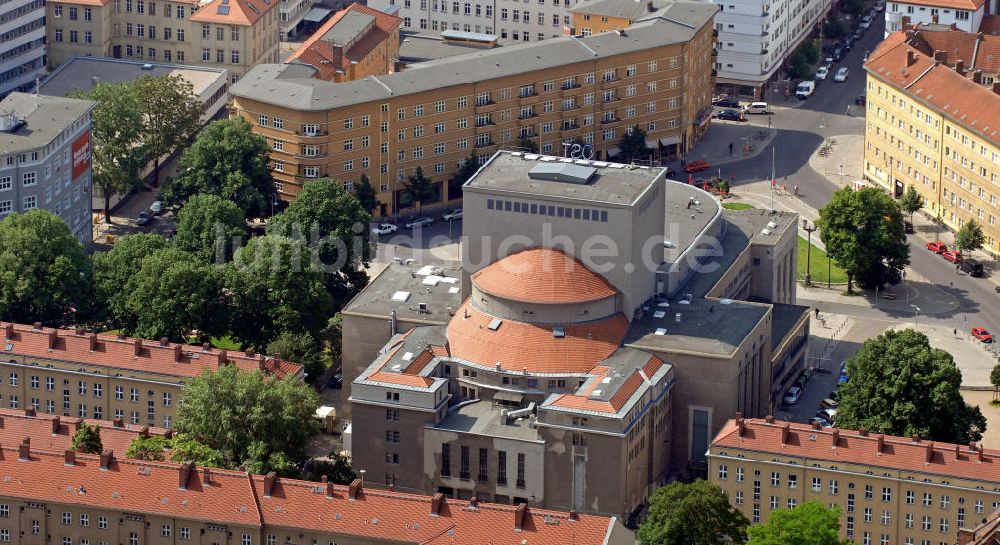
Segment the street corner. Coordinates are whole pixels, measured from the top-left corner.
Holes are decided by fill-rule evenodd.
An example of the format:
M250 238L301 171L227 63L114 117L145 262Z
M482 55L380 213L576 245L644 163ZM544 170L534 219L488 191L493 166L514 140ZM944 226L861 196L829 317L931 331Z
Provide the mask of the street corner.
M985 344L972 337L969 331L953 328L922 325L918 324L916 328L927 336L931 346L945 351L952 355L956 364L962 373L962 379L961 388L966 389L992 388L989 378L990 373L997 360L993 344Z
M759 125L747 123L723 122L713 121L709 128L686 158L687 163L693 160L704 160L715 166L719 166L729 163L743 160L756 156L768 146L773 140L777 130Z
M902 316L908 316L935 315L953 312L961 306L962 302L960 298L935 284L924 281L907 280L907 281L888 290L879 290L877 301L874 292L867 293L867 297L875 307L888 312L897 313Z
M864 148L864 134L849 134L829 137L823 140L809 158L809 167L818 174L823 175L832 183L840 187L849 186L852 182L863 178Z

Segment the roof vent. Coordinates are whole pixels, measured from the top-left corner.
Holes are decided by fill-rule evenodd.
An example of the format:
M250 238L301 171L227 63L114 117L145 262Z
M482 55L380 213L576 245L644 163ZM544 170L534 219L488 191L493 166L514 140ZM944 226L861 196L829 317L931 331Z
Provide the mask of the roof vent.
M488 325L488 329L492 331L497 331L501 325L503 320L499 319L493 319Z
M777 228L777 224L773 222L769 222L767 225L767 226L769 229L773 229Z
M770 235L771 233L772 232L768 229L763 229L761 232L762 235Z
M571 183L583 185L590 182L597 170L593 167L576 164L560 163L539 163L530 169L528 174L529 178L533 180Z
M26 123L26 122L15 113L11 111L12 112L0 112L0 131L7 132L13 132L17 130Z
M391 300L395 302L407 302L410 296L410 292L404 291L397 291L392 295Z
M553 337L558 338L564 338L565 336L565 331L564 327L560 326L554 326L552 329Z

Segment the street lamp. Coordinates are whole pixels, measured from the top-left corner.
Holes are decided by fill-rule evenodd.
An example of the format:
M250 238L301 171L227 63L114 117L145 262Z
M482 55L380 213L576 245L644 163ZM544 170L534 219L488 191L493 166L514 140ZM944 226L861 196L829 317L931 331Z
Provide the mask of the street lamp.
M919 311L920 313L920 308L917 306L911 303L910 307L914 308L914 327L916 330L917 324L917 318Z
M807 219L802 219L802 229L807 232L807 272L805 278L805 286L811 286L811 236L813 232L817 230L816 225L810 225Z

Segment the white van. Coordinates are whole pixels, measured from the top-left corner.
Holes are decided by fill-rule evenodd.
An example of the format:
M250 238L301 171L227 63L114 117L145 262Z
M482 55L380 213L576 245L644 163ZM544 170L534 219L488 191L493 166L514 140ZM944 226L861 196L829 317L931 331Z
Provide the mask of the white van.
M797 98L801 99L805 99L812 95L815 89L815 81L802 81L798 86L795 94Z
M748 114L766 114L768 115L773 113L770 109L768 103L764 102L753 102L745 108L744 112Z

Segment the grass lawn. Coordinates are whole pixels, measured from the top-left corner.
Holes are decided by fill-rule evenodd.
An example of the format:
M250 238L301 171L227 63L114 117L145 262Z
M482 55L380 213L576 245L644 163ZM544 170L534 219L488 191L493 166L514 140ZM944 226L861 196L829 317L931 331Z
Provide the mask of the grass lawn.
M753 209L755 207L746 203L733 202L731 203L723 203L722 206L726 209L738 211L743 210Z
M828 258L825 251L813 245L811 251L811 278L814 283L826 283L828 280L828 266L832 282L842 284L847 282L847 277L846 273ZM808 244L805 238L798 237L798 259L797 268L799 277L804 279L807 269L807 250Z

